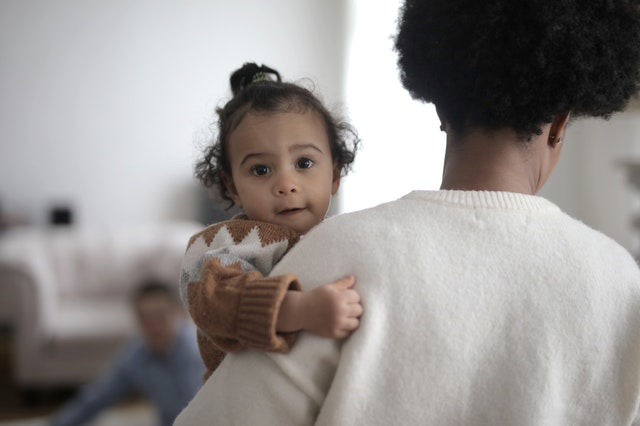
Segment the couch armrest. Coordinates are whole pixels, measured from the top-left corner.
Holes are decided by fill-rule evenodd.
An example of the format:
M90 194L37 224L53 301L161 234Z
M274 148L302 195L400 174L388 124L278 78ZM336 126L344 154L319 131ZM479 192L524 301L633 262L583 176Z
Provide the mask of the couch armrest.
M46 326L56 308L57 300L57 292L52 267L39 239L35 234L26 230L17 230L3 235L0 241L0 322L8 323L19 335L25 332L31 335L41 335L46 333Z
M47 319L50 318L56 302L52 289L46 285L48 280L36 276L41 274L34 270L30 271L22 265L8 263L0 260L0 322L8 324L20 341L22 337L30 336L32 337L45 335Z

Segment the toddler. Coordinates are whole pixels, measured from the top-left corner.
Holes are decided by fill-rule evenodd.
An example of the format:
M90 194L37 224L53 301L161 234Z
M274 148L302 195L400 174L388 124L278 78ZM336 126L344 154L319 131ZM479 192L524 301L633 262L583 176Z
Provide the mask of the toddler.
M304 330L327 338L343 338L358 327L362 309L358 293L353 288L356 280L351 275L306 292L302 291L295 275L268 276L272 268L301 237L325 218L332 196L337 192L341 176L347 172L354 159L359 140L350 124L338 121L310 91L296 84L282 82L278 72L266 66L248 63L232 74L230 80L233 98L218 110L218 134L215 143L206 149L204 157L196 166L196 175L206 187L217 186L223 199L242 209L244 213L231 220L210 226L190 238L183 261L180 282L182 296L198 329L198 345L209 376L227 353L249 347L266 351L289 352L298 331Z

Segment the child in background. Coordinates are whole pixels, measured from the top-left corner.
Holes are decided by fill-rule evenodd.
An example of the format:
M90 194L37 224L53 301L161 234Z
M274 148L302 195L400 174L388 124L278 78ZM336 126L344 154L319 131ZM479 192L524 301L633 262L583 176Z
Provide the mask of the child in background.
M270 270L300 238L325 218L332 196L337 192L341 176L347 172L354 159L359 140L351 126L336 119L309 90L295 84L282 82L278 71L249 62L232 74L230 80L233 97L218 113L218 135L214 144L206 149L204 157L196 166L196 175L206 187L217 186L223 198L245 212L231 220L210 226L190 239L183 261L180 282L182 296L197 327L199 348L209 376L227 353L247 348L279 352L289 352L299 331L304 330L328 338L344 338L357 328L362 310L358 293L353 288L356 278L349 276L304 293L294 274L269 277Z
M93 382L85 385L48 420L45 426L78 426L106 423L101 421L91 422L103 411L120 403L130 397L141 396L153 407L157 415L157 426L171 426L179 413L200 388L202 375L205 367L201 362L195 342L196 333L192 324L188 321L181 302L173 285L169 286L163 282L151 279L142 283L132 296L132 305L139 329L139 334L124 345L105 371Z

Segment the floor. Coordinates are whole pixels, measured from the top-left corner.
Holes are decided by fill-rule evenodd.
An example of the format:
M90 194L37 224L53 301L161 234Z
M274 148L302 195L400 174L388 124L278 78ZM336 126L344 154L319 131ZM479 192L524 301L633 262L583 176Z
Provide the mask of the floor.
M9 330L0 328L0 426L45 426L48 418L75 393L75 389L58 389L45 392L30 393L26 394L16 386L11 377L11 359L10 334ZM155 420L153 410L146 404L139 401L132 401L105 412L93 421L89 426L153 426Z
M89 426L155 426L155 419L154 414L148 406L139 404L134 405L124 406L106 411L96 418ZM24 419L17 419L6 421L0 421L0 426L46 426L47 422L48 416L37 416Z

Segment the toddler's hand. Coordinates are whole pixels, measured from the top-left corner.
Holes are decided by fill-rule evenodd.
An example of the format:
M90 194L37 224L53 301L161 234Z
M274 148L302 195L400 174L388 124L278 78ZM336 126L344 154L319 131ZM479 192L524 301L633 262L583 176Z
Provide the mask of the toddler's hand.
M323 285L312 290L301 294L302 316L303 329L322 337L342 339L346 337L359 326L359 318L363 312L363 308L360 302L360 296L353 288L355 284L355 277L348 276L333 282Z

